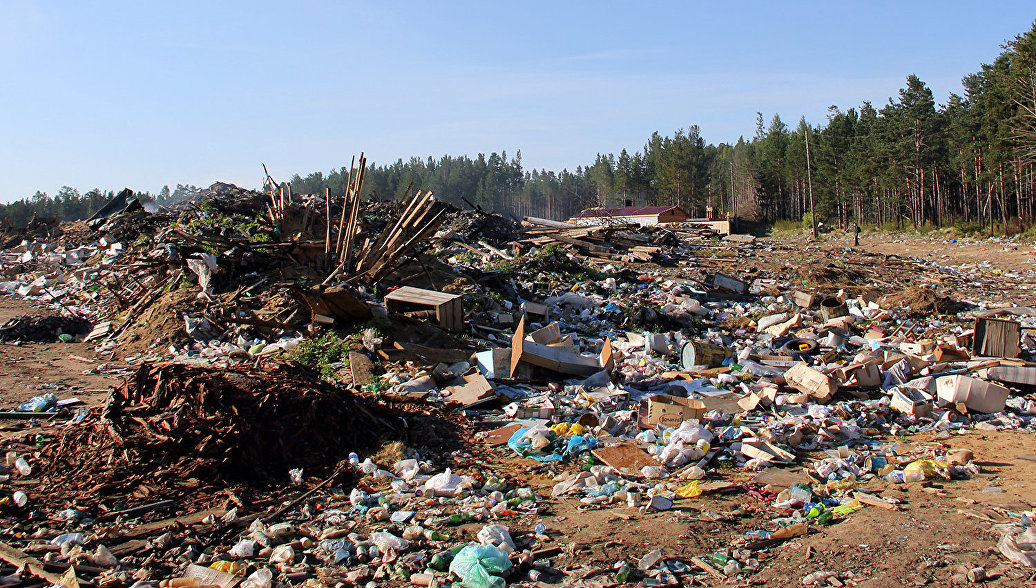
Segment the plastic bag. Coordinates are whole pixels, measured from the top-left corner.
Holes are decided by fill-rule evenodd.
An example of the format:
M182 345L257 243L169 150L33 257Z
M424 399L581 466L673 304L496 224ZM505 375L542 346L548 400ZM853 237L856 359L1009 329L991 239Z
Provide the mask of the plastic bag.
M404 551L409 548L410 544L408 540L399 537L387 532L377 532L370 535L371 542L375 544L382 552L386 552L386 548L391 548L398 552Z
M478 540L484 545L491 545L499 547L504 551L511 554L515 549L515 545L506 526L495 524L484 526L477 534Z
M702 426L695 420L686 420L681 423L680 427L673 431L670 438L670 444L680 440L687 444L696 443L700 438L710 443L714 438L713 433L706 428Z
M413 481L420 471L420 465L416 459L406 459L398 462L393 465L393 471L405 481Z
M924 459L917 460L907 465L904 469L904 480L908 482L919 481L929 478L933 478L940 475L940 470L945 471L948 467L948 463L931 460Z
M444 472L434 475L425 482L424 487L425 491L433 493L436 495L455 495L463 481L461 477L452 473L451 469L447 468Z
M699 480L695 480L676 490L676 494L682 498L691 498L699 496L702 494L702 490L699 486Z
M513 566L506 553L494 546L482 545L468 545L457 553L450 565L450 571L462 580L455 585L461 588L506 588L506 581L498 576Z

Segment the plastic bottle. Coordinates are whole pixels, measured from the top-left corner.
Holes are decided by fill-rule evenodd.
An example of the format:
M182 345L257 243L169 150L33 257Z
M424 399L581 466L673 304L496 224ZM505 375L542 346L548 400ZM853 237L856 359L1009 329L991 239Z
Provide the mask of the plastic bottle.
M662 548L657 549L652 551L643 556L638 562L638 569L645 571L654 567L662 558Z
M626 561L622 561L617 563L617 569L616 573L614 577L614 581L618 583L627 583L631 570L629 565Z
M14 466L21 476L30 476L32 472L32 468L25 459L24 457L19 457L15 462Z

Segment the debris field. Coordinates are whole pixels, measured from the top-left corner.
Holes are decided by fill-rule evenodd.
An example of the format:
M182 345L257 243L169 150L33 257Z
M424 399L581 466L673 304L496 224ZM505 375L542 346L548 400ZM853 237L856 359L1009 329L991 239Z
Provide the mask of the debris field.
M87 221L0 234L0 292L38 308L0 324L3 347L91 345L84 372L111 377L113 386L102 394L29 381L33 398L0 408L5 459L0 477L0 583L16 586L221 587L432 585L467 587L737 585L876 586L972 583L1022 587L1036 579L1036 442L1036 314L1032 263L1012 267L901 255L789 237L722 235L699 223L573 225L550 219L508 219L479 208L460 210L412 188L397 201L364 201L362 155L343 195L297 195L286 185L262 193L218 183L188 202L147 213L127 190Z

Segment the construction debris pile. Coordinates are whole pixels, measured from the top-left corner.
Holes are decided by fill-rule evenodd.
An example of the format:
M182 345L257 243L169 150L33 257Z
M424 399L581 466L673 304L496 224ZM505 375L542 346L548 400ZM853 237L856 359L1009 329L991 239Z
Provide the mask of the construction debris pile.
M725 238L680 226L577 226L537 218L515 223L481 210L457 211L418 191L399 202L362 202L363 157L343 197L252 192L221 184L176 209L152 214L126 209L65 230L60 244L25 239L4 250L0 289L95 323L85 340L136 368L104 404L7 448L12 490L3 514L23 530L3 533L0 557L54 584L61 573L98 586L310 586L455 583L459 586L679 584L760 580L784 548L874 508L891 513L907 508L920 487L984 477L981 455L949 444L974 430L1036 432L1035 308L995 308L970 294L989 286L966 271L907 258L872 258L847 250L822 267L796 268L775 260L779 245L742 234ZM574 538L596 523L569 520L609 509L642 525L680 524L695 541L580 548ZM1000 575L1023 580L1036 564L1033 512L1004 511L997 548ZM853 574L813 570L801 579L806 586L856 583ZM284 359L312 351L324 379ZM333 356L320 355L322 340L345 346Z

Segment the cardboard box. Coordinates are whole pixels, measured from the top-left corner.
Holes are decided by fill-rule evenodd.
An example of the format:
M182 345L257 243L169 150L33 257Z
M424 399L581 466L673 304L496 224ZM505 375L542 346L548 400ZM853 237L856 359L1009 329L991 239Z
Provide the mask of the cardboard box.
M901 413L918 417L924 417L931 413L932 409L932 398L921 390L917 388L903 387L898 387L892 391L891 408Z
M479 352L475 354L477 366L480 372L488 378L504 378L508 377L510 368L511 348L497 348Z
M819 371L809 366L804 362L800 362L785 372L784 376L788 384L808 395L819 402L824 403L830 400L838 388L837 382Z
M542 402L535 404L528 403L526 404L512 403L503 407L503 412L512 418L519 419L549 419L555 414L556 407L548 398Z
M818 303L818 296L814 293L810 293L798 291L794 291L792 294L792 298L795 304L801 308L811 308Z
M971 411L986 413L1003 411L1009 392L1007 388L998 384L962 375L954 375L937 378L937 393L939 398L948 403L962 403Z
M866 363L854 363L841 368L837 371L837 375L842 384L846 386L851 380L854 385L861 387L879 387L882 383L882 375L881 371L876 364L872 362Z
M919 341L905 341L899 344L899 349L904 353L916 355L925 355L934 351L936 347L935 341L929 340L921 340Z
M665 395L654 395L641 400L638 412L638 425L642 428L651 428L660 424L669 427L678 427L683 421L693 419L701 419L707 412L706 406L702 401L691 399Z

